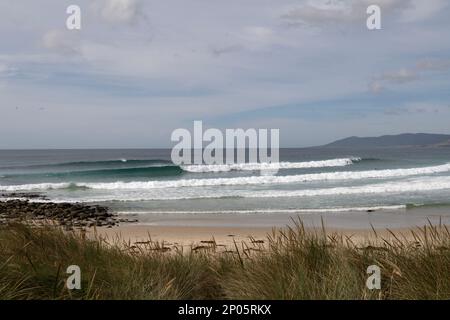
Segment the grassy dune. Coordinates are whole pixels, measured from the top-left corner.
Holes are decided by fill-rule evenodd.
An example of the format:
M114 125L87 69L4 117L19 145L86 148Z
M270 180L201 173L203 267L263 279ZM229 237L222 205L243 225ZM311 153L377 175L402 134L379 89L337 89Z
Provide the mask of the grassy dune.
M296 227L282 231L274 231L263 245L257 243L247 244L237 243L234 249L219 253L214 243L200 250L182 250L167 252L162 244L152 242L137 244L123 243L119 238L112 244L104 239L87 239L83 234L67 233L51 226L31 227L20 223L0 228L0 299L450 299L450 232L445 226L427 227L412 231L412 237L396 238L389 240L377 239L374 243L357 244L342 236L307 232L299 221ZM80 290L67 290L66 285L66 268L70 265L78 265L81 269L82 286ZM376 264L381 268L381 290L370 290L366 288L367 266Z

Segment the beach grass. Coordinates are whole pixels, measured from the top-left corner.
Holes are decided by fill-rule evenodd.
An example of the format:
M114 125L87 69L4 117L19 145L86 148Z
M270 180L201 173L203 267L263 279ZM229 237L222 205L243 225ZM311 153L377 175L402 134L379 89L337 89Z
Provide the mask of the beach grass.
M126 242L119 238L107 239L97 236L88 238L83 232L66 232L55 226L32 226L21 223L11 224L0 228L0 299L219 299L450 299L450 232L446 226L428 226L411 230L408 237L393 233L389 239L377 238L369 242L354 242L351 237L337 234L327 234L325 228L321 231L306 230L300 221L296 221L293 227L273 231L264 242L251 239L244 243L235 243L235 247L219 251L213 239L208 245L169 249L162 243L147 241L139 243ZM81 272L81 290L69 290L66 285L67 274L66 270L69 265L79 265ZM381 273L381 289L367 289L366 282L369 276L366 269L371 265L379 266Z

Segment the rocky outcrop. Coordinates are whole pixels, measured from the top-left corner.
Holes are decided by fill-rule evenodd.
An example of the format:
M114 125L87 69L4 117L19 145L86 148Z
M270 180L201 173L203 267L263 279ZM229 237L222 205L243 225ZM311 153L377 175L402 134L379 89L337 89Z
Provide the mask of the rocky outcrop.
M0 224L4 224L13 221L29 220L40 221L54 221L68 229L75 227L85 227L102 226L111 227L118 224L118 222L131 222L117 219L117 217L108 212L108 208L96 205L87 205L76 203L43 203L31 202L28 200L10 200L6 201L0 201Z

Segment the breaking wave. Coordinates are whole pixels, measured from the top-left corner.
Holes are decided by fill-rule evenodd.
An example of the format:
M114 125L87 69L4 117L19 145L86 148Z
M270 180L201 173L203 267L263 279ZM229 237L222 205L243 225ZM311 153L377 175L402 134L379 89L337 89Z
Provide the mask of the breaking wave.
M145 181L119 182L91 183L84 182L78 183L46 183L6 186L0 186L0 191L16 191L37 190L73 188L74 187L106 190L149 189L179 188L184 187L200 187L221 186L244 185L283 184L322 181L345 180L352 180L403 177L441 173L450 171L450 163L441 165L426 167L403 169L396 169L357 171L331 172L308 174L281 176L258 176L227 178L203 179L185 179L160 181Z
M324 213L331 212L329 213L350 212L358 212L393 210L402 210L407 209L407 205L387 205L385 206L350 207L317 208L306 209L308 208L300 209L255 209L217 210L162 210L140 211L128 211L116 212L121 215L135 215L151 213L158 214L257 214L262 213L269 214L286 213L284 214L307 213Z
M288 162L266 163L250 163L206 165L190 165L182 166L181 168L186 171L195 173L218 172L241 171L271 170L288 169L318 168L347 166L359 161L361 161L361 158L354 157L350 158L346 158L326 160L299 162Z

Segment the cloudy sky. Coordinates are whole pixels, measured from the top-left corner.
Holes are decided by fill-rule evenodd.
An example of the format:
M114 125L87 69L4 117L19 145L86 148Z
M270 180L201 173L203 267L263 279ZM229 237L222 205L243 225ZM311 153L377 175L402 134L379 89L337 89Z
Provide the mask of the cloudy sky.
M192 120L203 120L205 127L230 128L280 128L282 146L306 146L322 144L351 135L366 136L407 132L450 133L450 2L446 0L202 0L57 0L0 1L0 148L171 147L170 134L176 127L192 128ZM369 31L366 26L366 7L375 3L382 8L382 30ZM73 4L81 7L82 29L78 31L66 29L66 8Z

